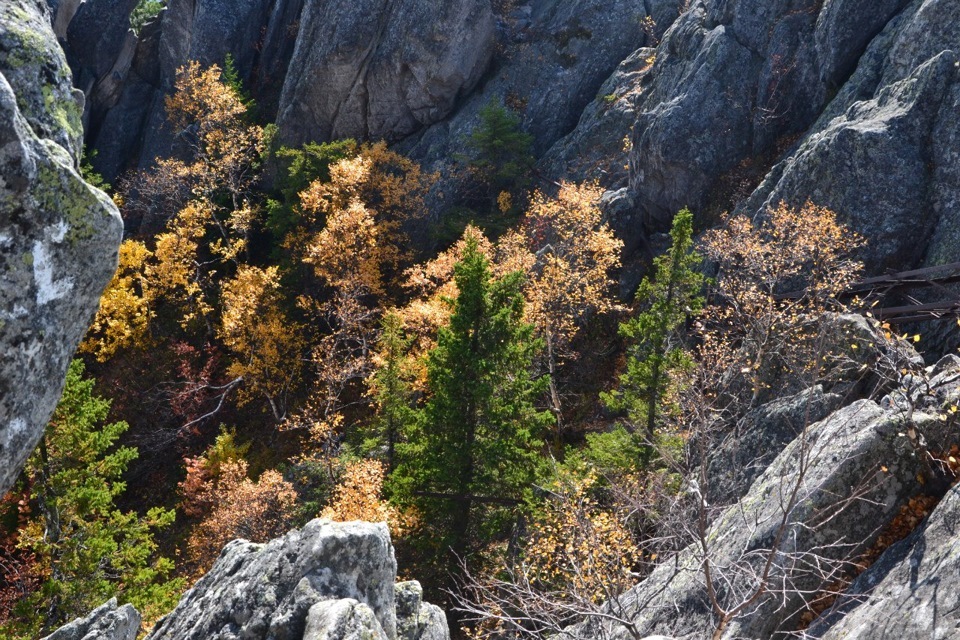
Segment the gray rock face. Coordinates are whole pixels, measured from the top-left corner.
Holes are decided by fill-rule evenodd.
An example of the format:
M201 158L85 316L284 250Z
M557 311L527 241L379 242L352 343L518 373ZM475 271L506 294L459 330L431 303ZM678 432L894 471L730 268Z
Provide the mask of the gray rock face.
M717 180L748 158L769 153L782 137L800 133L812 123L826 102L829 84L837 81L835 72L823 77L814 35L818 28L818 3L813 0L737 0L730 2L699 0L673 25L658 48L650 86L638 108L639 115L634 126L631 159L631 185L638 198L638 203L654 226L664 225L682 207L702 208ZM889 18L891 7L877 7L876 3L860 3L859 12L835 10L835 18L843 24L830 23L834 29L854 31L862 26L861 14L872 13L869 23ZM843 52L856 59L861 52L853 49Z
M728 626L723 638L771 638L780 632L793 630L803 603L802 593L813 593L833 579L817 572L839 560L856 556L869 547L883 525L893 517L915 489L914 476L920 467L901 432L900 418L870 401L857 401L807 429L806 436L793 441L760 476L740 503L724 511L708 529L705 536L711 562L723 572L718 597L723 607L731 608L756 586L752 578L771 557L770 588ZM631 616L637 634L664 633L679 637L702 638L711 636L716 624L704 585L701 545L693 545L653 571L649 577L618 600L623 609L617 614ZM571 630L578 637L630 637L624 628L598 629L594 620ZM778 553L772 557L767 552L779 529L785 507L788 514ZM862 490L857 499L839 509L853 490ZM799 488L794 500L788 499L794 486ZM805 469L801 482L797 482L802 463ZM887 465L886 472L878 473L879 464ZM814 554L823 560L815 563Z
M954 487L939 504L925 523L906 539L889 548L873 566L858 578L837 602L808 633L806 637L827 640L904 640L910 638L926 638L941 640L955 639L960 623L960 543L960 487Z
M320 601L309 609L303 640L388 640L372 610L366 605L352 599Z
M59 399L67 367L98 306L100 295L116 268L122 225L116 208L106 195L86 183L77 172L81 145L82 95L71 87L69 70L50 26L50 17L46 5L30 0L10 0L0 5L0 275L0 487L0 495L8 490L39 439Z
M636 106L642 99L656 56L656 49L644 47L637 50L621 63L616 70L599 89L597 96L584 110L575 129L554 144L539 162L540 171L554 178L580 182L599 178L602 185L612 191L627 187L629 180L628 134L637 116Z
M108 180L113 180L126 170L135 167L141 154L145 127L153 114L163 114L163 91L159 88L162 84L159 56L162 22L158 20L147 25L142 29L133 52L130 66L122 77L113 82L113 74L95 85L91 90L91 99L95 101L88 119L88 138L98 153L92 162L95 169ZM109 86L110 97L104 94ZM120 95L113 95L118 89Z
M958 102L956 54L960 40L957 3L916 0L802 2L757 0L726 2L701 0L676 22L657 50L657 62L644 79L649 84L638 104L631 156L631 190L649 229L663 228L680 207L731 206L744 197L739 191L756 177L761 178L793 137L803 134L802 142L779 167L774 168L743 210L752 214L782 199L798 207L808 199L834 209L871 243L864 256L870 269L949 261L960 245L960 178L955 148L960 137L954 115Z
M709 502L713 504L727 504L741 498L755 480L765 470L781 451L801 433L805 426L822 420L840 405L842 397L837 394L824 393L821 384L811 389L767 403L748 413L737 425L736 430L727 435L711 454L707 474L708 481L706 489Z
M143 126L143 143L138 165L142 168L149 167L158 158L173 155L176 151L174 136L166 125L166 111L161 97L172 91L178 69L192 60L205 67L215 64L223 66L227 54L232 55L239 78L249 78L256 59L256 48L269 11L270 0L171 0L162 15L157 55L159 67L157 91ZM154 61L148 57L143 64L149 64Z
M954 2L938 0L915 0L875 38L860 60L856 71L798 147L788 158L774 169L744 207L751 212L782 200L800 205L806 198L837 211L850 225L869 240L866 257L869 269L911 266L921 263L934 264L955 261L960 245L960 126L955 115L960 101L960 70L957 66L960 53L960 7Z
M173 612L159 622L149 636L148 640L212 640L243 639L301 640L308 625L308 612L319 602L332 599L342 603L348 598L369 608L388 640L397 638L394 588L396 564L386 525L357 522L338 523L315 519L302 528L264 545L238 540L227 545L212 569L184 596ZM320 607L316 611L314 628L319 634L323 621L351 630L363 629L363 610L352 604L348 611L341 605ZM322 635L333 640L335 635Z
M129 168L147 168L158 158L177 153L174 135L166 125L164 98L173 88L177 70L192 60L204 67L214 64L224 65L227 54L232 56L240 78L249 81L260 54L262 32L270 20L272 0L171 0L159 18L142 29L139 40L130 33L121 36L136 0L97 0L89 9L85 3L71 23L67 45L73 59L79 85L87 93L90 104L88 139L98 152L93 166L110 181ZM89 24L98 22L104 25L93 29Z
M130 23L129 17L139 0L87 0L81 4L66 31L66 38L70 54L69 63L76 74L89 74L91 80L96 81L113 70L124 46ZM83 86L89 81L80 77L78 85Z
M463 188L465 180L459 173L457 160L470 156L468 137L480 124L479 112L491 102L509 107L521 117L523 129L533 136L533 153L540 157L562 137L573 131L585 108L595 98L602 85L626 58L639 47L652 45L678 15L679 4L674 0L653 0L641 3L630 0L531 0L516 3L514 11L498 21L498 53L491 71L481 84L449 118L402 142L398 148L431 170L440 171L438 189L449 203ZM652 36L643 26L649 16L657 25ZM444 200L434 203L436 210L444 209ZM611 143L606 151L617 148ZM616 139L622 141L626 131Z
M278 121L280 140L289 145L343 138L396 140L438 121L450 113L458 97L471 90L486 69L494 48L494 21L488 0L458 0L449 2L369 0L347 3L336 0L306 0L300 23L297 41L281 97Z
M118 601L114 598L96 609L84 618L77 619L60 628L42 640L135 640L141 624L141 616L131 604L126 604L121 607L116 606Z
M263 37L263 43L257 63L255 77L251 78L252 87L256 94L259 107L269 118L275 119L282 90L291 58L295 47L300 26L300 19L303 8L304 0L275 0L273 4Z
M395 584L397 623L397 640L450 640L450 635L449 629L444 612L438 607L422 601L422 588L418 581L410 581Z

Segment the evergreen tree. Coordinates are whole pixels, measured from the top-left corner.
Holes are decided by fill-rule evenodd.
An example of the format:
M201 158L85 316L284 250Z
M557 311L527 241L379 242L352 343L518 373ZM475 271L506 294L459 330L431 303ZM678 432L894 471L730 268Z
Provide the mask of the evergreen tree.
M389 473L396 467L396 450L402 434L413 418L412 397L406 366L412 340L405 335L401 318L395 313L388 313L381 321L381 333L375 358L378 367L369 380L370 392L377 413L370 428L365 430L362 448L365 452L385 448L386 465Z
M532 153L533 137L521 129L519 116L492 100L479 111L480 125L471 133L468 143L474 155L471 166L478 170L482 177L489 185L495 199L501 192L524 186L528 174L534 165L535 159Z
M631 341L627 363L627 370L620 378L620 390L603 395L603 400L611 408L626 412L629 421L635 425L645 424L647 436L653 439L668 386L669 371L691 367L692 362L678 339L678 331L690 315L698 313L702 308L704 300L701 294L705 278L696 269L702 259L693 249L693 232L692 213L684 208L675 216L670 233L672 242L668 252L654 260L653 278L645 277L641 283L636 297L643 310L639 314L620 325L620 334Z
M158 618L175 604L183 585L181 580L166 580L174 565L169 559L158 557L153 531L170 525L175 512L152 507L145 516L119 510L113 501L126 489L121 478L130 462L138 456L135 448L114 445L128 425L123 422L104 424L111 402L93 395L93 379L83 379L83 363L76 359L69 368L64 393L37 451L27 464L26 473L37 515L19 534L19 546L35 554L45 579L40 589L22 600L0 635L37 637L76 617L84 615L113 596L133 603L148 621Z
M461 261L455 267L455 281L458 291L449 325L439 331L437 346L429 353L427 377L430 397L419 412L408 444L402 446L400 463L394 477L399 495L413 502L421 512L422 521L439 530L434 540L463 560L474 540L488 539L502 527L510 513L503 505L523 501L537 472L543 432L552 420L550 412L536 410L532 401L546 389L547 378L533 380L530 374L534 352L540 346L533 338L533 327L523 321L522 274L516 273L494 280L488 263L474 238L467 242Z

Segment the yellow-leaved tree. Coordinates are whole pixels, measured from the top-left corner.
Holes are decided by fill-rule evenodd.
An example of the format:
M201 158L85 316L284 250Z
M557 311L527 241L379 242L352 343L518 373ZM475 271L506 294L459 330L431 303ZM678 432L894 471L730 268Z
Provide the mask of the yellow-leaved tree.
M105 362L115 355L119 350L136 346L145 346L148 340L150 319L152 315L150 307L150 291L144 276L144 266L153 255L143 243L135 240L126 240L120 245L118 270L102 295L96 316L87 335L80 346L80 352L92 354L99 362Z
M224 284L221 298L222 318L219 334L225 345L236 357L226 370L231 377L244 379L244 386L240 398L241 402L253 395L261 395L266 398L276 420L281 422L286 414L287 396L299 381L302 371L302 356L306 346L303 326L287 317L283 311L278 268L274 266L264 268L242 265L235 276Z
M322 296L306 295L300 298L300 306L315 318L325 332L313 350L312 364L319 383L305 411L312 414L289 421L289 425L338 424L343 420L335 417L352 396L357 402L362 399L362 382L370 373L371 357L384 304L389 298L397 275L410 257L407 230L425 215L424 199L436 176L424 174L417 164L379 144L361 146L357 155L335 163L329 168L330 181L313 181L300 195L301 226L285 240L287 248L310 268L322 287Z
M615 310L618 306L613 293L614 281L609 273L620 266L620 254L623 244L604 221L599 201L603 191L596 183L577 184L562 182L557 197L549 197L541 192L535 192L519 231L506 234L498 245L499 262L508 270L524 270L528 275L524 291L527 302L526 315L545 343L544 358L551 381L550 391L552 408L561 427L562 404L557 382L558 365L577 356L571 345L575 337L592 317Z

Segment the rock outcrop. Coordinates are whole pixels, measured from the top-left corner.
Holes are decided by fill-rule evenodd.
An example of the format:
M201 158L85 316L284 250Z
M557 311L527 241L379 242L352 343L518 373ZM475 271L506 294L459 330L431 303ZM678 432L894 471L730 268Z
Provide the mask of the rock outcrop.
M134 1L97 0L81 7L67 31L65 46L74 66L78 84L90 98L88 143L99 152L93 160L93 166L110 181L130 168L149 167L157 158L177 153L175 135L166 125L164 98L173 89L177 70L192 60L206 66L217 64L223 66L228 55L232 57L238 76L249 84L262 56L269 56L273 69L284 72L286 68L275 60L277 50L285 45L285 40L274 38L267 48L260 38L275 18L278 24L273 30L285 32L296 18L282 8L289 8L290 2L277 6L270 0L171 0L157 19L144 27L138 37L126 31ZM90 30L90 20L103 20L99 28Z
M960 105L960 5L944 0L915 0L873 40L852 75L794 152L773 170L744 208L752 212L783 200L796 204L808 199L838 211L869 243L866 253L869 269L954 262L960 254L960 123L955 116Z
M649 87L644 93L632 134L631 183L637 202L653 225L666 223L681 207L703 208L719 178L737 167L743 160L769 154L783 137L800 134L816 119L827 100L830 81L823 74L815 36L818 29L818 3L814 0L737 0L730 2L698 0L672 27L657 50ZM874 3L855 11L842 11L835 16L845 24L860 26L861 13L878 13ZM849 49L846 53L856 59L861 52ZM888 18L895 8L881 7Z
M628 133L637 117L637 106L641 99L656 57L656 48L646 47L637 50L624 60L600 88L595 99L583 110L576 128L553 145L539 162L539 169L549 176L579 182L596 179L602 175L602 184L613 192L629 185L629 154ZM618 147L614 142L618 139L622 141Z
M654 53L626 61L583 115L577 128L549 152L541 165L553 177L599 177L611 190L624 187L623 173L619 169L623 136L631 135L629 195L634 210L612 212L628 219L613 222L630 245L634 236L665 228L676 211L687 205L708 216L732 206L752 215L782 200L799 207L808 199L832 209L869 241L862 255L871 271L954 261L960 246L960 135L954 114L960 101L957 60L960 49L960 20L956 3L933 0L889 0L873 3L850 1L699 0L672 26ZM604 148L614 163L604 174Z
M237 540L227 545L213 567L181 600L173 612L160 621L149 635L147 640L211 640L243 637L248 640L300 640L308 630L312 639L338 640L342 637L377 637L396 640L398 636L395 588L396 564L386 525L355 522L337 523L325 520L314 520L305 526L267 544L258 544Z
M82 143L83 95L72 87L69 69L51 27L51 17L46 5L32 0L9 0L0 7L0 274L0 447L0 496L7 491L37 443L59 399L67 367L98 306L100 294L115 270L122 226L116 207L105 194L87 184L78 172Z
M954 638L960 626L960 591L957 584L960 568L960 487L955 487L941 502L923 525L907 538L892 547L866 572L851 585L837 602L807 634L806 638L828 640L905 640L909 638Z
M173 611L160 620L148 636L148 640L392 640L451 640L445 615L441 609L422 600L422 589L416 581L396 583L396 565L387 525L362 522L341 523L318 519L264 545L237 539L226 546L211 570L186 593ZM86 616L61 628L44 640L135 640L140 626L140 616L130 604L118 607L115 598Z
M723 586L716 591L721 606L730 610L743 598L748 597L766 562L770 561L769 590L731 621L723 638L768 638L795 628L804 605L804 594L815 593L837 577L835 571L868 548L883 527L918 488L914 478L921 466L902 431L902 417L896 410L886 411L874 402L864 400L853 403L807 429L803 435L792 442L760 476L740 503L726 510L706 531L704 538L711 564L721 572ZM681 637L710 637L717 623L704 584L702 545L693 545L653 571L649 577L619 599L618 615L630 617L636 634L665 633ZM571 631L579 637L594 637L607 631L614 637L629 637L624 627L600 630L595 619ZM914 418L929 427L936 418L916 414ZM770 544L779 537L778 553L769 554Z
M126 604L118 608L116 597L93 611L86 617L75 620L60 628L42 640L135 640L140 629L141 616L131 604Z
M301 16L297 42L281 97L277 123L281 142L293 146L308 142L347 138L394 141L448 116L457 99L472 89L486 69L494 49L494 19L488 0L458 0L447 2L368 0L346 3L335 0L307 0Z

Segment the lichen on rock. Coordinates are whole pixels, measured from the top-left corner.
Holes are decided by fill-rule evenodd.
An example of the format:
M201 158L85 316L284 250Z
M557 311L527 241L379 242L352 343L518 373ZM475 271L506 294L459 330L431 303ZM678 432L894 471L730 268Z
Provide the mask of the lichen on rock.
M115 271L122 227L117 209L108 196L85 182L78 172L81 149L82 94L73 89L67 64L51 29L47 5L26 0L11 0L0 7L0 274L0 457L0 494L6 492L36 444L59 398L67 367L98 306L100 294Z

